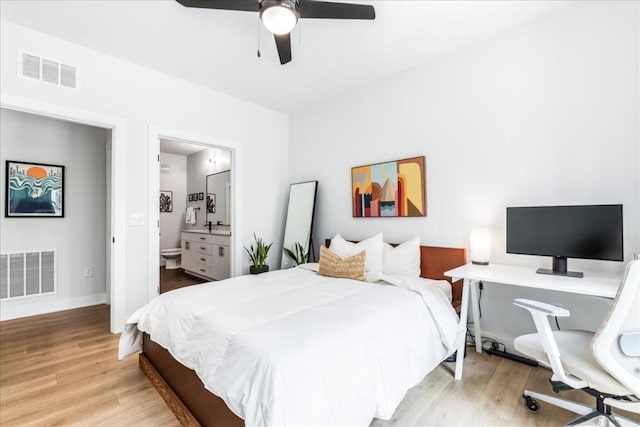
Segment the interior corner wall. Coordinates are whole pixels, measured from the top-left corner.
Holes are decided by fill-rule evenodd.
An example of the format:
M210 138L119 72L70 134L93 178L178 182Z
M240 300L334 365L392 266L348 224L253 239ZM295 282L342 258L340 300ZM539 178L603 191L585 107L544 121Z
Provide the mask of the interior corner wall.
M187 156L164 153L160 153L160 191L171 191L173 204L171 212L160 212L160 250L179 248L181 247L181 231L183 226L186 207L187 193ZM165 265L165 259L160 259L161 265Z
M106 232L106 144L110 135L108 130L43 117L5 109L0 109L0 144L0 163L4 166L6 160L64 165L64 218L6 218L3 214L0 218L0 248L2 252L57 249L57 293L53 295L33 296L0 301L0 316L2 320L63 310L106 302L107 253ZM5 209L5 174L3 173L0 194L0 207L3 213ZM85 277L85 267L93 268L92 277Z
M387 241L401 242L417 234L425 245L468 247L469 230L477 226L490 228L492 236L491 262L550 267L551 258L505 254L506 206L622 203L624 207L624 252L626 260L640 250L639 113L639 2L579 2L496 37L443 56L367 88L293 115L290 120L291 181L319 180L315 242L320 242L338 232L347 238L360 239L382 230ZM351 218L351 167L421 155L426 155L427 218ZM482 328L509 337L535 330L527 313L512 306L513 297L525 296L561 303L572 310L572 322L592 328L600 322L607 305L596 299L561 293L532 292L490 283L482 294ZM569 260L570 269L620 275L624 267L621 262Z
M242 151L242 189L236 189L241 195L242 217L244 234L239 236L241 245L250 246L254 232L275 243L272 251L278 252L282 241L289 176L289 118L284 114L255 105L113 57L3 20L0 26L0 85L3 94L26 98L35 101L122 119L126 122L126 210L127 222L125 248L126 252L125 283L118 284L124 288L124 316L128 316L148 301L148 256L158 256L148 253L148 166L151 157L157 154L148 152L149 125L231 142ZM17 58L19 49L77 66L78 89L70 89L47 84L18 76ZM134 216L142 215L145 220L143 225L133 225L129 220ZM242 258L242 270L248 272L249 258Z

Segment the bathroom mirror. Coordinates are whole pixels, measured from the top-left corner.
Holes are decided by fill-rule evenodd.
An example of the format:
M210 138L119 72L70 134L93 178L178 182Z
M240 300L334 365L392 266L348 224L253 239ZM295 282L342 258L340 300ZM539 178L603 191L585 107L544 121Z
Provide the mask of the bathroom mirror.
M230 170L220 172L206 176L206 221L210 222L214 225L230 225L230 193L231 189L230 180Z
M314 212L318 181L310 181L291 184L290 189L283 244L283 249L281 265L282 269L293 267L296 263L287 253L284 248L288 249L295 253L296 242L302 245L302 250L307 254L313 254L311 240L314 216ZM308 260L312 261L315 257L309 256Z

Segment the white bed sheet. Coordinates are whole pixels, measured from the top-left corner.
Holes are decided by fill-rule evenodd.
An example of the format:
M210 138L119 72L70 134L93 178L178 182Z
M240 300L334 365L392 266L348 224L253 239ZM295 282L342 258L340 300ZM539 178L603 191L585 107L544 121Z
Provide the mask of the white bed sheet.
M120 341L120 358L141 349L141 331L148 332L153 340L168 350L176 360L197 373L207 389L224 400L228 407L250 426L322 425L367 426L374 417L389 419L408 389L416 385L454 349L458 338L457 317L442 289L422 280L386 276L395 286L324 277L301 267L254 276L245 276L179 289L159 296L134 313L128 321Z

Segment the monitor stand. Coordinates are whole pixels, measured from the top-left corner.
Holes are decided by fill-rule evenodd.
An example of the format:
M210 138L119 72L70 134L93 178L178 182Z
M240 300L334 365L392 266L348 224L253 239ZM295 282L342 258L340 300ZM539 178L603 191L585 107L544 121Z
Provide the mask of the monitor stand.
M562 257L554 256L553 259L552 269L543 269L541 268L536 270L536 273L541 274L545 274L563 276L581 278L585 275L581 272L577 272L567 271L567 257Z

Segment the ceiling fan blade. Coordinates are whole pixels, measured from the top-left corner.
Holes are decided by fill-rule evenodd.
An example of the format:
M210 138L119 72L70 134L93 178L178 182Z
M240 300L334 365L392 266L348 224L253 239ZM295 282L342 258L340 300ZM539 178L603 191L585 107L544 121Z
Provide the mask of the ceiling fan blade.
M300 18L318 18L341 19L360 19L371 20L375 19L375 10L373 6L356 4L327 2L310 0L299 0Z
M218 9L240 11L252 11L256 12L259 11L260 7L258 0L176 0L177 2L186 7L191 7L211 9Z
M290 34L278 35L274 35L274 36L279 56L281 64L283 65L291 61L292 57L291 52L291 43Z

